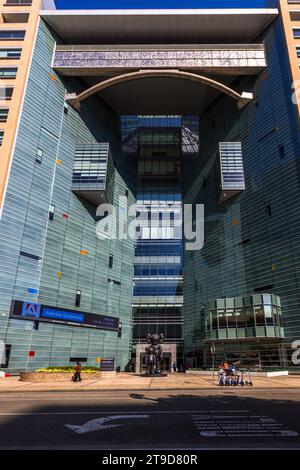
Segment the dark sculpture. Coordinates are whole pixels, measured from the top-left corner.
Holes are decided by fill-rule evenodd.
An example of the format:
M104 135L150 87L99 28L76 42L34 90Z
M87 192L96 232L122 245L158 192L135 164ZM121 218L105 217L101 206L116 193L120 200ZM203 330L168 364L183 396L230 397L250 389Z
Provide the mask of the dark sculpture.
M163 349L161 344L164 340L164 337L161 333L160 335L156 334L150 335L149 333L147 336L148 345L145 349L147 356L146 358L147 374L161 374L161 361L163 357Z

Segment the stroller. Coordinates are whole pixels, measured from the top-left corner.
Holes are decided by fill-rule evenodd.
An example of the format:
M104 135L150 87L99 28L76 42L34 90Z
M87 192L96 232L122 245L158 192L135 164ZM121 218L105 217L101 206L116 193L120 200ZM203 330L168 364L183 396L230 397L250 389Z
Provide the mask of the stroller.
M239 372L233 364L232 366L231 366L227 369L221 368L219 374L219 385L222 386L236 386L241 385L242 387L247 386L253 386L253 381L252 383L250 368L248 372L249 376L249 380L244 380L244 371Z
M253 384L251 374L250 368L248 371L248 379L250 380L246 380L245 383L246 386L251 386L252 388Z

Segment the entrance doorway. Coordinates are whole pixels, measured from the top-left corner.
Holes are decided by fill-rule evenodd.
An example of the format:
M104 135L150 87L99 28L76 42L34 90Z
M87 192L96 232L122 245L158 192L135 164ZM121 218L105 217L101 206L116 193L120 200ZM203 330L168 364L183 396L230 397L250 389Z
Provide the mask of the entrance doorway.
M162 367L162 371L167 372L169 372L171 369L172 364L171 363L171 353L165 353L163 354Z
M164 372L170 372L172 364L171 363L172 356L170 352L164 352L163 354L163 358L161 364L161 370ZM146 362L147 354L145 353L140 353L140 373L146 372Z

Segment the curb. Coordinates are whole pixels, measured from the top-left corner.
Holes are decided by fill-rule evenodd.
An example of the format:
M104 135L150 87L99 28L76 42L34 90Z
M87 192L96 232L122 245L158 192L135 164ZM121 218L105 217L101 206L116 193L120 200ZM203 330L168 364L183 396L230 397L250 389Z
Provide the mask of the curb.
M30 389L22 390L0 390L0 394L11 393L17 393L21 394L28 393L32 394L43 393L86 393L90 392L94 393L105 392L125 392L129 393L140 392L167 392L180 391L185 392L198 391L230 391L253 390L251 391L262 390L269 391L284 390L299 391L300 387L259 387L252 386L254 387L241 387L237 389L236 387L224 387L190 388L153 388L121 389L113 389L109 388L105 389L80 389L76 390L72 389L66 389L28 390Z

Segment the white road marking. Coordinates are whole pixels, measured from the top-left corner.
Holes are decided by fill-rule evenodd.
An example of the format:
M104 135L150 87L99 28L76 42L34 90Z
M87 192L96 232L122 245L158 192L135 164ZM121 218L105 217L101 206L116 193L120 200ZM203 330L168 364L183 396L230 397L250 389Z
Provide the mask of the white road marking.
M201 437L213 438L224 437L295 437L299 435L298 432L292 431L286 428L283 424L268 416L262 415L261 416L246 414L237 415L233 416L213 413L205 412L192 415L192 416L196 429L198 430Z
M65 426L78 434L84 434L101 430L106 430L104 429L118 427L122 425L122 423L114 424L110 423L115 420L134 419L145 419L149 418L149 415L141 414L137 414L135 415L119 415L107 417L99 418L89 421L83 425L65 425Z
M196 428L199 432L199 436L206 438L235 437L233 438L252 437L279 437L283 438L292 437L297 437L299 433L289 429L283 424L271 417L266 415L251 415L249 410L177 410L141 411L138 415L136 411L131 412L118 410L117 412L111 411L92 411L32 412L12 412L0 413L0 416L87 416L99 416L82 425L65 424L66 427L79 434L83 434L96 431L120 426L122 423L112 423L116 420L135 419L146 419L153 415L175 415L186 414L190 415Z

